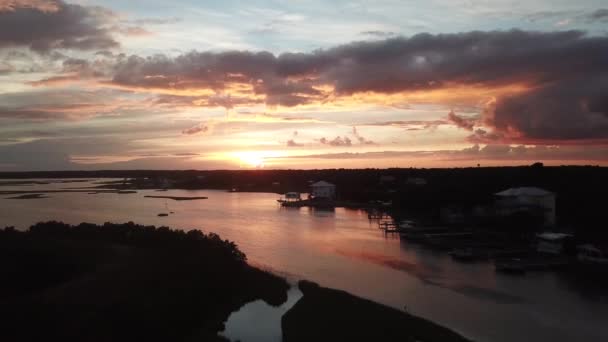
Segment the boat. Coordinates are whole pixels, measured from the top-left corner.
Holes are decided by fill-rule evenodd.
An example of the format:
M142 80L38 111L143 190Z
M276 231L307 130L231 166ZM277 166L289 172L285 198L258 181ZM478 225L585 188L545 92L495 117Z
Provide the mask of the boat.
M170 215L166 213L165 213L160 213L156 216L161 217L165 217Z
M286 192L282 197L276 201L283 206L301 206L306 202L302 200L301 195L299 192Z

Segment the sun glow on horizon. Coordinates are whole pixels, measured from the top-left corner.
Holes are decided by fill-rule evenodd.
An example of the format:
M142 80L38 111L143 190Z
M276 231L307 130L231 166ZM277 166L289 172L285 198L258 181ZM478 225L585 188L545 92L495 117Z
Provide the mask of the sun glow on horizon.
M240 151L238 152L230 153L228 157L232 160L236 160L241 168L254 168L258 169L265 168L267 165L272 164L272 159L284 156L285 153L278 151Z

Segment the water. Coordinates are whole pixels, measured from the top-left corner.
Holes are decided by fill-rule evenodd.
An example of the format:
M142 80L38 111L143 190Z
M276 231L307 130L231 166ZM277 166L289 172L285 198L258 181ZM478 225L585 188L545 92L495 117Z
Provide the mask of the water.
M289 290L287 302L278 307L273 307L261 300L258 300L247 304L238 311L232 314L227 321L225 331L221 334L233 341L262 342L279 342L282 340L281 319L284 314L303 296L302 292L295 286Z
M50 198L27 200L7 200L8 195L0 195L0 226L12 225L24 228L38 221L57 220L75 224L85 221L95 223L132 221L143 224L165 225L186 230L196 228L208 232L216 232L224 238L236 241L251 262L298 279L308 279L329 287L342 289L357 295L425 317L477 341L608 341L608 289L578 278L556 273L530 273L523 277L496 274L491 263L466 264L455 262L443 253L436 253L394 238L387 238L368 220L366 212L341 209L322 211L307 209L279 208L276 203L277 195L261 193L233 193L203 190L192 191L174 190L159 192L145 190L134 194L109 194L63 193L49 194ZM251 322L250 317L272 317L272 313L266 312L263 303L253 303L230 317L226 333L235 333L243 341L256 340L256 335L242 322ZM0 187L0 191L14 190L53 189L91 185L86 183L68 183L45 185ZM208 200L184 201L144 198L144 195L189 196L209 196ZM276 336L276 318L269 318L266 322L268 336ZM158 217L157 213L175 211L169 217ZM281 307L274 312L279 315L286 307Z

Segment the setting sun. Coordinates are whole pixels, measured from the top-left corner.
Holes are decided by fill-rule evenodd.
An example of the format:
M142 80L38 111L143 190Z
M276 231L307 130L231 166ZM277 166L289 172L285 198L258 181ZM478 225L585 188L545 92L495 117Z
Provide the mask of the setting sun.
M258 152L240 152L236 154L241 167L263 168L265 160L263 156Z

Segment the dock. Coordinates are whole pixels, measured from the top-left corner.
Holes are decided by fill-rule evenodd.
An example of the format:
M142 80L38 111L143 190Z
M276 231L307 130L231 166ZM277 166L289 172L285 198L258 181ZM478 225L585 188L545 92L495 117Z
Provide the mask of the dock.
M370 206L370 204L356 202L346 201L332 200L307 199L303 200L292 201L280 200L276 201L283 207L289 207L296 208L307 207L325 209L343 208L358 209L368 209Z

